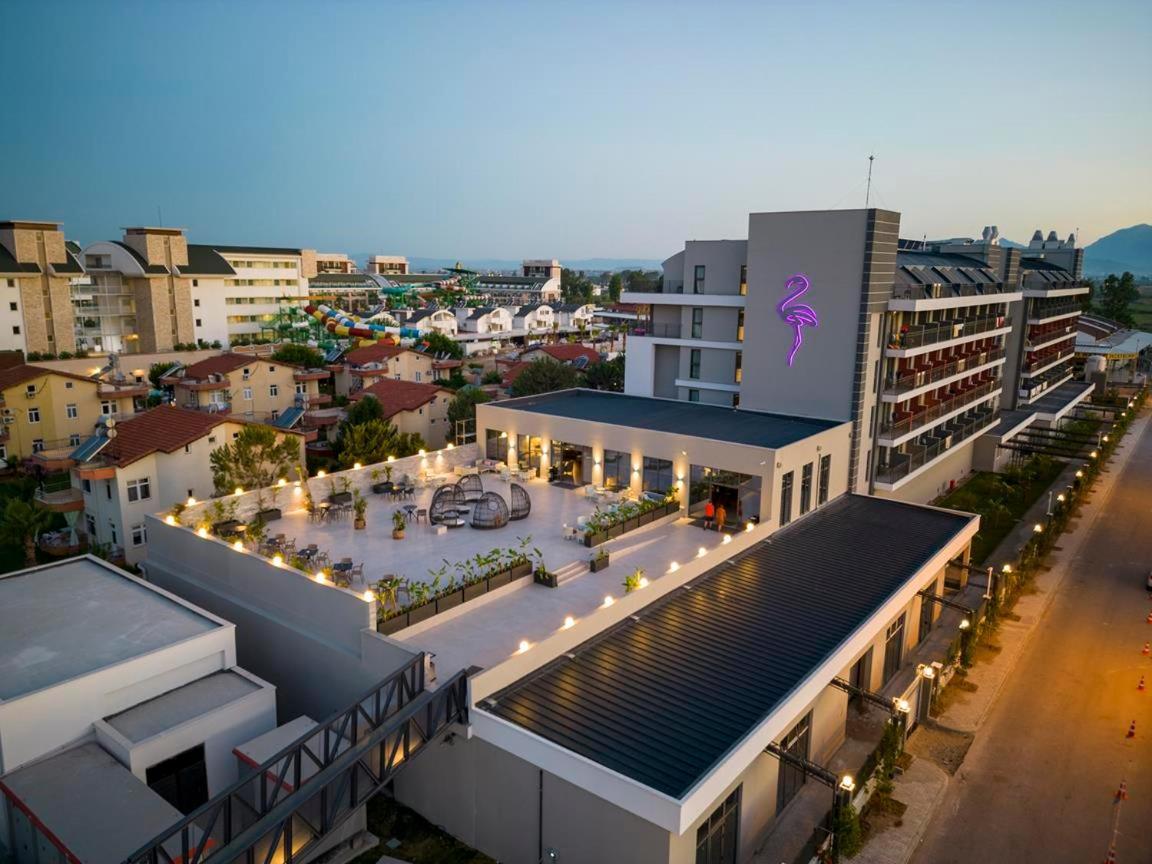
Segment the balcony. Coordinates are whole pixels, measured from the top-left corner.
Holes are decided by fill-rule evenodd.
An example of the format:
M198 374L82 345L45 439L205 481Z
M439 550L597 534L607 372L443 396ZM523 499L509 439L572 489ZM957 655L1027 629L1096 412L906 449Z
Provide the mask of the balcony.
M908 325L890 338L888 345L890 356L899 356L935 346L942 347L941 343L957 344L1001 329L1006 333L1010 330L1011 321L1003 315L975 318L959 318L938 322Z
M1005 351L1001 348L995 348L958 358L938 366L921 369L914 369L897 375L893 374L886 379L884 391L885 401L902 401L912 397L921 388L942 384L949 379L967 374L976 374L981 368L1005 359Z
M1044 300L1036 300L1028 314L1028 324L1037 324L1065 317L1076 316L1082 314L1082 305L1078 302L1074 301L1056 300L1052 301Z
M900 285L894 287L888 306L891 311L923 312L950 309L958 309L988 304L1012 303L1021 299L1022 295L1019 291L999 283L988 283L980 285L955 285L933 284L916 286Z
M933 425L949 415L977 402L990 397L1000 392L1003 383L998 379L991 379L950 397L919 408L911 413L900 411L894 411L894 419L881 427L880 438L885 439L878 442L883 446L895 446L897 440Z
M1030 329L1025 344L1027 351L1038 351L1046 347L1075 337L1078 329L1073 325L1063 327L1036 329Z
M1074 346L1061 351L1040 356L1024 363L1021 370L1021 374L1031 377L1052 369L1062 362L1074 356L1075 352Z
M1017 396L1026 404L1034 401L1044 393L1064 383L1073 377L1072 363L1066 359L1054 364L1049 368L1040 372L1033 377L1021 381Z
M34 500L43 507L54 512L72 512L84 509L83 493L81 489L72 485L71 473L67 472L62 472L57 474L45 476L34 493Z
M293 380L297 382L316 381L327 380L331 373L326 369L301 369L293 372Z
M134 382L117 383L99 382L97 392L101 398L120 397L132 397L147 396L151 390L151 384L147 382L138 383Z
M623 291L619 302L647 305L708 306L744 307L746 302L746 285L737 285L737 291L725 292L708 292L694 293L684 291L682 283L667 283L662 290L654 289L642 292L634 291Z
M214 413L227 414L231 412L231 406L230 402L211 402L203 403L188 401L180 406L186 409L210 413Z
M682 333L683 327L679 324L659 324L639 323L628 331L629 335L646 337L669 338L682 338Z
M927 441L906 445L907 453L890 453L887 464L878 465L875 474L875 484L889 492L899 488L911 475L952 451L960 444L977 436L999 422L999 411L985 408L964 415L947 424Z

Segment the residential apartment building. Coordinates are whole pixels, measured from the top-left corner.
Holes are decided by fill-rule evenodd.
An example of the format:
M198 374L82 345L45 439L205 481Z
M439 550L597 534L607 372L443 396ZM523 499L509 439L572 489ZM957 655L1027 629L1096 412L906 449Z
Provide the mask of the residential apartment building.
M326 369L308 369L252 355L226 352L175 370L162 382L174 388L174 404L178 407L214 413L230 414L242 419L261 421L273 421L293 409L324 404L331 401L330 395L320 393L319 382L332 374Z
M376 397L383 409L383 417L394 425L400 433L417 433L431 449L440 449L450 440L451 431L448 419L448 409L455 391L429 383L417 383L405 380L382 379L353 393L351 397L354 402L366 397Z
M388 288L388 283L384 277L372 274L358 273L323 272L309 280L308 293L311 304L321 302L335 306L346 312L363 312L380 306L382 289Z
M84 556L0 576L0 856L20 864L54 861L119 862L237 780L243 766L233 750L276 729L276 688L237 665L236 631L231 623L92 556Z
M455 338L460 327L455 312L449 309L431 308L425 308L418 310L396 310L396 314L403 326L417 330L423 335L431 333L439 333Z
M80 288L86 280L83 269L66 240L59 223L22 220L0 221L0 349L42 353L72 352L77 349L73 311L73 287Z
M986 228L981 240L899 241L899 213L874 209L750 214L748 241L693 241L665 262L663 283L655 293L624 292L623 301L648 305L650 312L629 337L626 392L853 421L854 435L849 466L851 489L917 501L929 501L972 471L977 440L1000 429L1003 412L1069 381L1075 314L1067 298L1086 290L1075 269L1075 243L1050 239L1023 251L1000 246L996 229ZM1064 413L1085 393L1081 386L1062 394Z
M525 304L558 302L561 298L561 263L554 259L533 259L523 261L520 275L513 276L498 274L490 274L479 276L477 280L477 290L492 297L495 302Z
M436 377L434 369L435 361L432 356L383 341L350 350L344 353L339 362L328 367L333 372L335 389L338 394L349 396L384 379L422 383L431 383Z
M345 253L332 253L316 252L316 267L318 274L351 274L356 272L356 264Z
M10 464L44 451L68 450L77 446L95 432L99 422L108 418L126 418L143 409L150 386L146 379L142 383L133 378L114 381L25 364L0 371L0 459Z
M409 264L406 256L375 255L368 258L366 268L367 273L387 276L398 275L407 275L409 271Z

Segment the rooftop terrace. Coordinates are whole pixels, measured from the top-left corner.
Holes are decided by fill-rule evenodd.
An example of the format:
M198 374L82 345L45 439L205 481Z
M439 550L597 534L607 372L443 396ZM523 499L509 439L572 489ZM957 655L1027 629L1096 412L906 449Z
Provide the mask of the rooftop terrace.
M0 700L10 700L174 644L212 630L222 625L152 587L91 557L79 557L0 578Z

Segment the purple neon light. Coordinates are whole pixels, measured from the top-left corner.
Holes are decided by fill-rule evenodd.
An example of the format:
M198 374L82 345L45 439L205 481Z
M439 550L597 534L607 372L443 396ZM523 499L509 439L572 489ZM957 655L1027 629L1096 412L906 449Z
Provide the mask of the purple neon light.
M787 366L792 367L796 354L803 343L802 331L804 327L819 327L819 320L817 314L809 305L795 302L810 289L809 279L800 273L789 278L785 287L789 293L776 307L779 315L784 322L794 328L795 338L787 357Z

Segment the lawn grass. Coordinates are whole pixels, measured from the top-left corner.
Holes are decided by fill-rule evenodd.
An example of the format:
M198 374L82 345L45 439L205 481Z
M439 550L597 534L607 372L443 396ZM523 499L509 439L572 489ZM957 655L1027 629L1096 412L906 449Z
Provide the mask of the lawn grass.
M1015 527L1024 514L1057 478L1065 466L1064 462L1042 457L1034 457L1023 471L1007 473L976 472L962 485L936 501L937 506L980 514L981 518L981 529L973 539L971 561L979 567ZM1006 509L993 513L993 502L1000 502Z
M382 841L378 846L358 856L352 864L374 864L384 855L415 864L494 864L491 858L467 846L433 825L414 811L381 794L370 800L367 805L367 828ZM396 848L390 848L385 844L392 839L401 841Z

